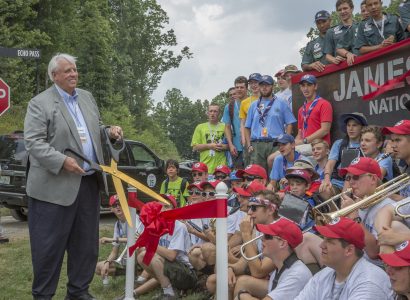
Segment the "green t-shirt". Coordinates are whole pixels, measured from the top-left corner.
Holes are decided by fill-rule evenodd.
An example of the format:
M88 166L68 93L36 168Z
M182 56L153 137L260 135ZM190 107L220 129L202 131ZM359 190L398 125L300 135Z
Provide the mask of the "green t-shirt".
M178 207L182 207L186 205L186 199L187 199L189 195L188 190L187 188L189 184L186 180L186 185L184 189L183 193L181 193L181 184L183 179L180 177L176 177L178 178L174 181L168 181L168 190L165 190L166 182L167 179L162 182L160 192L162 194L170 194L174 196L177 201L177 203Z
M213 125L208 122L197 125L194 132L192 139L191 146L201 144L222 143L224 136L224 131L225 125L222 123L218 123L217 125ZM200 162L205 163L208 167L208 173L212 175L215 169L218 165L226 165L226 160L225 151L215 151L212 154L211 150L205 150L200 152Z

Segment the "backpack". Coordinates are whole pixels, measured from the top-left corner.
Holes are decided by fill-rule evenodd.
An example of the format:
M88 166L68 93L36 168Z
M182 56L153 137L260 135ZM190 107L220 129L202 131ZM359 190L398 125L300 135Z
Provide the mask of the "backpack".
M342 142L341 142L337 160L331 176L333 179L342 180L344 179L340 177L338 173L338 168L342 161L342 154L343 150L349 149L349 140L346 136L345 138L343 138ZM363 155L362 150L361 152L360 147L356 148L350 148L353 149L358 149L360 153L360 157L364 156Z

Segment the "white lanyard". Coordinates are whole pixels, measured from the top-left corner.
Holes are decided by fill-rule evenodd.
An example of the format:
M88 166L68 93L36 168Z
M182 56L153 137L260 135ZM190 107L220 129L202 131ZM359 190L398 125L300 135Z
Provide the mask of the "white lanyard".
M211 143L214 143L215 142L215 138L217 134L217 128L219 124L219 121L217 125L216 126L215 124L216 128L215 130L212 130L209 122L208 121L208 126L210 135Z
M381 22L381 28L379 28L379 27L374 19L373 20L374 23L379 32L380 36L384 39L384 26L385 16L383 15Z

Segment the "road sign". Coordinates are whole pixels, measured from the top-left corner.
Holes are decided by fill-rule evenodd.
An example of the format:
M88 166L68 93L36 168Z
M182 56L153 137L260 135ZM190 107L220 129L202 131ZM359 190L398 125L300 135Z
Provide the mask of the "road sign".
M4 80L0 78L0 116L10 108L10 88Z
M18 48L10 48L0 47L0 56L5 57L28 58L26 59L40 59L41 57L41 51L38 49Z

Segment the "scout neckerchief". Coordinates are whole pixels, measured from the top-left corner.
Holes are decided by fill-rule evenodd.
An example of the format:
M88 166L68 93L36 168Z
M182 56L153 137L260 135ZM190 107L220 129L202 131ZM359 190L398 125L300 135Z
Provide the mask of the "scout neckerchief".
M308 126L308 120L312 111L317 104L320 97L318 94L311 104L307 112L306 113L306 109L307 101L305 100L303 107L302 113L303 119L303 138L305 138L305 134Z
M379 33L382 38L384 39L384 25L385 17L383 13L382 17L381 24L380 28L377 23L374 19L372 19L374 24L378 30Z
M283 174L286 174L287 165L287 161L284 155L283 158ZM295 161L299 158L300 154L298 151L295 151L294 156L294 161Z
M259 122L262 128L266 127L265 126L265 119L274 102L276 98L276 96L272 95L272 101L271 99L263 112L260 106L262 99L262 95L259 99L257 105L257 111L259 115Z

